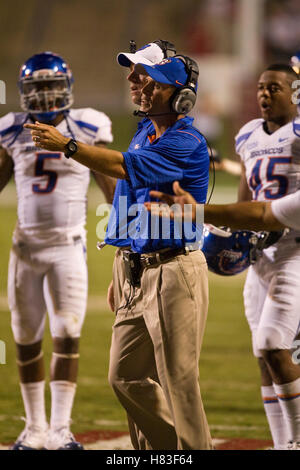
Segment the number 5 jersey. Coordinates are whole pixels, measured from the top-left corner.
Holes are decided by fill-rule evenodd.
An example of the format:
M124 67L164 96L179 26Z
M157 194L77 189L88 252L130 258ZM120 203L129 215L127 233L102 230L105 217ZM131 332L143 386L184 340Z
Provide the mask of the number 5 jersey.
M65 158L63 153L39 149L34 146L29 130L23 128L23 123L32 121L27 113L10 113L0 119L0 146L12 157L14 164L14 172L18 201L18 220L14 235L14 241L27 243L31 245L53 245L70 243L74 236L80 235L85 239L85 232L87 193L91 170L72 159ZM112 142L111 121L106 115L91 108L73 109L65 113L64 119L55 127L65 136L92 145L98 142L107 143Z

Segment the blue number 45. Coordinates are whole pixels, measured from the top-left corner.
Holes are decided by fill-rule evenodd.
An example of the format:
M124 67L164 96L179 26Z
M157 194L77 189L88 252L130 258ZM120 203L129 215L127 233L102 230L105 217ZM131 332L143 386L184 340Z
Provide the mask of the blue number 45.
M56 171L44 169L44 164L47 159L61 159L61 153L37 152L37 158L35 166L35 176L45 176L49 177L44 188L40 183L32 184L32 192L40 194L51 193L55 188L57 181L58 175Z
M275 169L276 165L281 164L288 164L292 162L292 157L269 157L269 160L266 171L266 181L269 182L276 181L278 184L277 188L268 189L264 189L264 194L266 199L275 199L280 198L286 195L288 190L288 185L289 181L287 175L278 174L275 173ZM253 167L251 175L249 179L249 186L254 193L254 199L256 200L262 188L263 184L261 176L261 166L263 159L258 159Z

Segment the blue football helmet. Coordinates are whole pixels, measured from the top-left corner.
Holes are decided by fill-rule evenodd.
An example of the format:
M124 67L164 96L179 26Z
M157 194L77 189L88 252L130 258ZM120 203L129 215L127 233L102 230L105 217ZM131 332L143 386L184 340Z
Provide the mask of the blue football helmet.
M21 99L21 108L25 111L33 115L39 120L45 122L53 120L58 114L70 108L74 101L72 91L73 78L72 73L67 63L59 56L51 52L44 52L33 56L28 59L21 68L18 82Z
M298 51L297 51L295 55L291 57L290 64L294 70L297 74L300 74L300 50Z
M255 250L261 234L246 230L239 230L232 232L228 229L219 228L206 224L204 228L204 238L202 250L205 256L209 270L217 274L225 276L229 276L238 274L246 270L255 259Z

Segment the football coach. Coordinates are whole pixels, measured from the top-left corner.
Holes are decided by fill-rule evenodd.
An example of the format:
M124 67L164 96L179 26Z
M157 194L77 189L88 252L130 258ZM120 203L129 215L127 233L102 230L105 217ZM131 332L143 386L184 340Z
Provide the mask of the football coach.
M208 185L209 156L205 139L192 124L192 119L186 115L193 108L196 98L198 67L193 60L184 56L174 56L152 66L136 64L136 72L145 76L139 115L149 117L154 125L154 133L142 147L138 143L129 151L124 153L104 148L94 147L64 137L54 127L38 123L24 125L31 130L34 143L39 148L63 152L67 158L72 158L95 171L126 180L133 190L136 204L144 208L134 220L136 229L135 234L131 234L131 245L128 249L118 249L115 256L113 272L114 281L118 279L122 264L125 263L126 278L122 297L115 307L116 313L110 354L109 381L119 400L144 435L147 449L175 450L212 449L212 443L200 393L198 364L208 309L208 294L207 265L203 254L199 249L201 237L197 231L179 236L174 221L170 221L169 231L165 232L144 206L144 202L150 201L150 189L172 193L172 181L178 180L185 191L189 191L198 203L205 203Z

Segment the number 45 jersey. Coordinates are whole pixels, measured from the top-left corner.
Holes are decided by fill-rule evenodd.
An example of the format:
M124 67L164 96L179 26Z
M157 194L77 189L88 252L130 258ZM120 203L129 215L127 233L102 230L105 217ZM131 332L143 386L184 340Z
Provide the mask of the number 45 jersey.
M277 199L294 192L300 188L300 118L298 117L269 135L264 129L264 119L256 119L251 121L241 128L236 137L236 151L240 156L246 170L246 176L250 190L252 191L252 199L260 201L270 201Z
M283 197L300 189L300 118L297 116L294 120L281 127L276 131L269 135L265 130L263 119L256 119L249 122L244 126L240 130L236 137L236 150L245 166L247 182L252 194L253 200L262 201L271 201ZM295 232L291 230L292 234L282 238L286 241L289 237L295 239Z
M34 245L50 245L71 243L73 237L79 235L85 238L85 231L87 196L90 174L89 169L72 159L65 158L63 153L38 149L33 144L30 131L23 128L23 124L30 121L30 117L25 113L10 113L0 119L0 144L12 158L14 163L14 174L17 191L18 203L18 220L14 235L14 240ZM56 127L64 136L92 145L98 142L107 143L112 142L111 121L106 115L91 108L71 109Z

